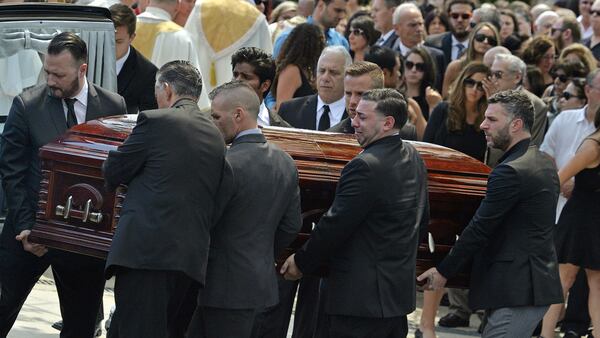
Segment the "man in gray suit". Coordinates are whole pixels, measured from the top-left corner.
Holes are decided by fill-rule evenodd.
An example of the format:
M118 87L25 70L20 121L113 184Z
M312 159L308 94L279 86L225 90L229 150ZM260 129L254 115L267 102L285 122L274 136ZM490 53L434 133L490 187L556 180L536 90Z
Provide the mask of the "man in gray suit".
M226 169L225 146L220 133L208 116L200 112L197 104L202 88L202 79L198 70L187 61L171 61L159 69L154 92L160 109L141 112L132 133L116 151L111 151L103 167L107 185L110 189L126 183L128 190L106 264L106 278L116 275L115 290L116 309L110 328L109 337L154 337L158 338L182 336L193 313L193 308L187 312L189 299L195 300L198 288L204 283L215 201Z
M217 207L220 217L212 232L207 271L206 285L199 296L199 304L194 317L194 328L190 330L190 336L211 338L232 337L241 338L250 337L257 312L278 303L278 287L274 261L276 256L294 240L301 226L300 203L297 169L291 157L275 145L267 142L257 125L260 102L253 89L242 81L233 81L216 88L210 95L212 102L211 114L226 142L232 144L226 156L233 172L230 189L222 189Z
M6 337L30 291L44 271L51 265L54 274L64 326L60 337L88 338L94 335L96 318L102 297L104 284L102 260L51 249L27 241L30 231L34 224L41 178L41 170L38 149L59 136L76 124L114 114L126 114L125 100L118 95L107 91L87 81L87 47L84 41L73 33L60 33L50 42L44 62L44 69L47 75L47 83L25 91L14 99L2 136L0 154L0 174L7 199L8 213L0 240L0 337Z

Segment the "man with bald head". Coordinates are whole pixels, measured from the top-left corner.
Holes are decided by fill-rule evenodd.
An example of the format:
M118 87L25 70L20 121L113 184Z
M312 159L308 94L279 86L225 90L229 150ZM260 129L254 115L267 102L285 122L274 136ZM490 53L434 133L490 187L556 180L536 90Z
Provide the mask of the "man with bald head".
M301 226L299 185L297 168L291 157L275 145L267 142L257 123L260 102L254 90L242 81L232 81L216 88L210 95L212 101L211 115L226 142L231 145L225 156L232 170L232 178L221 191L217 203L216 224L212 231L205 285L198 300L199 305L196 311L190 331L190 337L250 337L257 312L278 303L278 286L276 272L274 268L275 257L294 240Z

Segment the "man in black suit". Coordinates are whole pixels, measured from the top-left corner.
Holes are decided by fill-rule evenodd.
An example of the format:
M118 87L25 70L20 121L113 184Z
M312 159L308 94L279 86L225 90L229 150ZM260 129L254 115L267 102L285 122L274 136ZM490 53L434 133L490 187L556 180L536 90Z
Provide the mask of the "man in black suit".
M447 14L450 24L450 31L444 33L428 36L425 41L425 45L439 49L443 51L446 65L459 58L468 46L469 22L476 5L470 0L451 0L447 6Z
M276 70L275 63L271 55L259 48L255 47L242 47L233 54L231 60L232 70L234 79L245 82L255 91L260 101L260 108L257 123L262 126L292 127L288 123L281 118L277 113L272 111L265 105L264 100L270 89L274 78Z
M106 277L116 276L115 287L116 308L109 331L109 337L177 337L183 334L194 310L182 314L189 300L195 301L198 288L204 283L215 200L226 168L224 142L218 130L208 116L199 111L197 104L202 88L202 79L198 70L187 61L173 61L163 65L157 74L155 93L159 109L139 113L137 123L129 136L117 150L110 152L103 166L104 175L109 190L123 184L128 186L127 194L106 262Z
M115 4L110 7L113 22L115 26L115 35L118 93L123 96L127 104L127 112L130 114L136 114L140 111L154 109L158 108L154 94L154 85L157 69L157 67L130 45L135 37L136 21L135 13L128 6L121 4Z
M364 61L359 61L352 64L345 69L344 85L346 108L349 116L336 125L326 131L350 134L354 134L355 131L351 124L351 119L355 117L356 113L356 108L363 93L372 89L379 89L384 87L384 74L379 66L373 63ZM415 126L407 122L400 131L401 138L405 140L416 140L417 138Z
M190 337L222 338L229 337L250 338L256 314L263 309L276 305L278 301L278 288L276 272L274 265L275 258L295 239L302 223L300 211L300 195L297 169L291 157L275 145L268 143L257 124L260 102L253 89L243 82L235 81L219 86L211 92L211 114L215 123L223 135L225 142L231 144L226 156L233 173L232 189L221 189L218 208L220 217L212 231L205 285L198 300L199 304L194 317L194 323L199 329L190 333Z
M325 301L325 311L328 316L329 336L334 337L405 337L408 329L406 315L414 310L416 286L414 281L417 248L420 235L425 233L428 217L427 175L425 166L417 150L398 136L400 128L407 121L407 105L401 94L392 89L376 89L364 93L356 109L358 115L352 120L358 141L364 150L345 166L341 174L332 206L320 219L305 246L287 259L280 270L288 279L298 279L304 274L314 274L322 264L328 264L328 294Z
M316 81L317 85L317 94L297 98L282 103L279 109L280 116L293 127L302 129L319 130L323 131L338 123L348 116L345 108L344 89L344 69L353 62L349 54L342 46L331 46L325 48L318 60Z
M61 33L50 42L44 62L44 69L47 75L47 83L26 91L14 99L2 136L2 146L0 152L0 173L7 198L8 214L0 240L0 338L7 335L29 293L43 272L51 265L54 274L64 325L60 337L93 337L104 284L102 260L51 249L28 241L28 236L34 224L41 178L40 160L38 154L39 148L64 133L67 128L86 121L114 114L126 114L126 107L123 98L88 82L86 78L87 64L87 45L74 33Z
M531 129L533 125L534 109L529 97L521 91L511 90L497 93L489 98L485 118L480 127L485 132L488 145L506 151L499 164L489 176L486 195L476 213L450 252L437 268L432 268L419 276L419 280L428 279L431 289L444 287L447 278L451 278L459 272L469 260L473 259L470 287L469 301L471 309L483 309L487 311L488 321L482 337L531 337L533 331L551 304L562 302L562 290L559 277L557 259L553 241L554 224L559 185L557 171L552 159L531 145Z
M442 51L436 48L427 46L423 44L423 40L425 33L424 20L420 9L413 3L403 3L396 8L394 12L393 21L395 31L398 38L393 48L396 51L405 58L412 48L421 46L426 49L435 63L436 79L434 86L439 92L442 86L445 70L447 65Z
M393 23L392 21L394 10L404 1L400 0L373 0L371 8L371 16L374 22L374 28L381 33L381 36L376 43L377 46L381 46L389 48L393 48L398 37L394 31Z

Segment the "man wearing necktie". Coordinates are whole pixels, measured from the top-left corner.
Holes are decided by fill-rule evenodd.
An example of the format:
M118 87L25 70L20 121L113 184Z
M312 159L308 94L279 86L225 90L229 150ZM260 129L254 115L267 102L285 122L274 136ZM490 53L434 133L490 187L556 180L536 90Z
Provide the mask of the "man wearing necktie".
M342 46L331 46L324 49L318 61L316 83L317 81L317 94L293 99L282 103L279 109L279 115L294 128L317 130L324 131L337 124L343 119L347 117L347 113L345 108L344 87L344 74L345 68L353 62L349 54Z
M126 106L123 98L88 82L86 78L87 66L87 47L84 41L73 33L61 33L50 42L44 62L44 70L47 76L47 83L32 88L15 97L2 135L0 154L0 175L7 198L8 214L0 239L0 337L6 337L30 291L44 271L51 265L54 274L64 325L60 337L88 338L93 336L104 285L103 260L47 248L28 241L28 235L35 222L41 175L38 148L55 139L75 124L110 115L126 114Z

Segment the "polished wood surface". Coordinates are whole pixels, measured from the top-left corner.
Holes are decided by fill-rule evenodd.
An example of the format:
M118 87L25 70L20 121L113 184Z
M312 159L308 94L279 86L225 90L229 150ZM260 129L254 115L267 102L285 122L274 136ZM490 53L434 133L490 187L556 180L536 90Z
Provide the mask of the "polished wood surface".
M118 222L119 212L126 194L126 187L120 187L117 192L106 192L101 172L102 163L111 149L116 149L130 133L135 123L136 115L127 115L91 121L74 127L59 139L41 148L43 178L36 224L31 235L32 240L57 248L102 258L106 257L114 230ZM478 161L459 152L443 147L421 142L411 142L421 154L427 166L431 215L429 226L429 235L419 246L417 262L417 273L433 266L445 256L473 215L485 193L487 177L491 169ZM345 164L362 150L353 135L271 127L265 127L263 132L269 141L275 143L292 156L299 170L302 204L303 226L296 240L280 260L294 251L308 239L311 229L333 201L337 181ZM449 281L449 286L464 287L468 285L467 275L463 274ZM65 210L68 205L70 209L65 218Z

